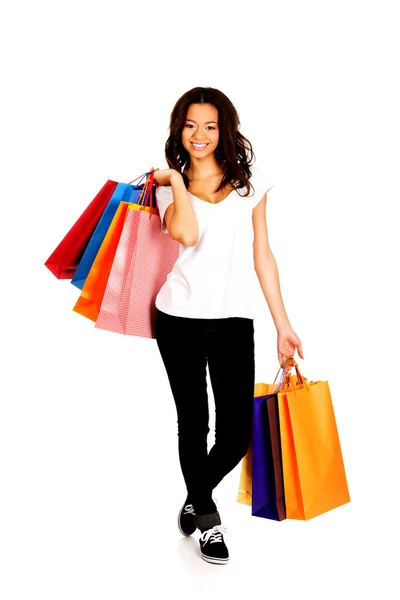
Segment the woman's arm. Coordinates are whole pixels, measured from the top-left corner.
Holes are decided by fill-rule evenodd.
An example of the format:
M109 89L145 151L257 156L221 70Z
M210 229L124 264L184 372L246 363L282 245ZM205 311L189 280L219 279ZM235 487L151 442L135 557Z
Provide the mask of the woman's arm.
M278 333L278 357L281 364L287 358L293 357L293 354L297 347L300 358L304 358L300 340L293 330L289 321L284 305L281 293L278 270L277 265L269 244L266 216L266 210L267 194L265 194L253 211L254 245L253 243L254 255L254 262L255 270Z
M277 330L291 326L285 309L281 293L277 265L269 244L266 216L266 208L267 194L265 194L253 211L254 245L254 262L255 268L263 293L268 305Z
M188 247L196 245L198 238L198 222L181 174L177 170L171 169L157 170L153 171L155 180L158 185L171 185L174 201L168 207L164 214L164 218L170 237Z

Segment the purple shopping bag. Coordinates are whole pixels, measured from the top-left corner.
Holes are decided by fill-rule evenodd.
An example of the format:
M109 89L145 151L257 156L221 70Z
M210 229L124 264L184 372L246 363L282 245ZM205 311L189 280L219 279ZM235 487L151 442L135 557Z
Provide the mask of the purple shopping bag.
M279 414L277 408L277 394L254 397L252 444L252 515L273 520L280 521L286 518L283 488L282 459L280 449L279 424Z

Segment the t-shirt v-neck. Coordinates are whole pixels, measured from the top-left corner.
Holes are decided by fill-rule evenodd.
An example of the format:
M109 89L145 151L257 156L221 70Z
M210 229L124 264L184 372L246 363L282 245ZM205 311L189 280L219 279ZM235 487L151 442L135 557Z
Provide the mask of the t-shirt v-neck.
M236 191L235 189L232 189L230 193L224 198L218 202L214 203L210 202L199 197L188 191L188 194L197 200L206 204L209 204L215 206L221 204L227 200L232 194L232 193Z

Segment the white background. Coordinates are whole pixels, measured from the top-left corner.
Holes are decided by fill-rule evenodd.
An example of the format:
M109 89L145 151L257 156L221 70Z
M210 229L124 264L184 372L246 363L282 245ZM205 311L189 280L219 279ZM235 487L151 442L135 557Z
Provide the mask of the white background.
M190 2L140 3L116 1L22 2L3 2L0 15L1 73L1 247L2 283L1 304L0 525L0 595L2 600L41 599L220 598L296 597L302 599L370 597L398 599L399 475L398 298L399 110L399 26L395 1L361 1ZM267 208L270 242L278 264L284 301L291 323L303 342L305 360L298 363L306 378L328 380L334 404L352 503L307 522L274 522L251 517L250 508L236 503L239 466L216 490L232 560L228 567L214 567L199 559L197 538L182 539L176 527L176 515L185 494L178 462L175 407L155 341L95 330L93 324L71 310L80 292L67 281L57 281L44 266L45 260L107 179L129 182L152 166L165 167L163 151L172 107L181 94L197 85L217 87L229 96L239 111L242 133L252 141L258 164L274 181ZM276 334L267 305L260 294L256 322L256 381L272 382L277 372Z

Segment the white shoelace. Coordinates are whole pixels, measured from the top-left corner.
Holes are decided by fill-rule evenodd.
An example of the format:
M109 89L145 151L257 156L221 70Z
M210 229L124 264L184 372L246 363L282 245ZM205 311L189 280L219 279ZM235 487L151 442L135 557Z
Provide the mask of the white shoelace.
M190 514L192 514L194 517L196 514L192 504L191 504L184 506L184 510L183 515ZM217 505L218 501L216 498L213 498L214 501Z
M210 539L210 543L223 542L222 534L226 534L227 531L225 527L221 526L214 526L214 527L203 532L201 536L201 540L207 543Z
M195 511L194 513L193 505L189 504L184 507L184 515L189 514L193 514L191 515L195 516Z

